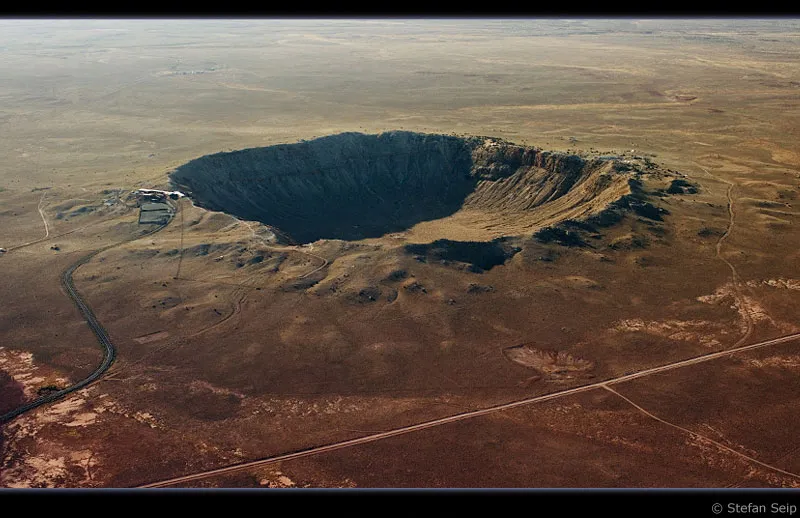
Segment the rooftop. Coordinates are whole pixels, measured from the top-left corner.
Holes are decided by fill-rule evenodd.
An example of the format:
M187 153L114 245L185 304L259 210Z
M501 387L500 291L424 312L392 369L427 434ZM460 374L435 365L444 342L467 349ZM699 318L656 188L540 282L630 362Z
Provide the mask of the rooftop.
M153 202L151 203L144 203L140 206L141 211L169 211L171 210L169 205L165 203L157 203Z

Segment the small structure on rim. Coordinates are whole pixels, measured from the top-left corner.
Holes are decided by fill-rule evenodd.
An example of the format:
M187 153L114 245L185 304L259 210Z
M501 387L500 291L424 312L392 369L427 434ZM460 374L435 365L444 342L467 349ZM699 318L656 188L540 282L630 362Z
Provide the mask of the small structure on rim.
M137 203L140 207L147 203L162 203L166 202L167 196L166 192L155 190L143 189L139 189L136 194Z
M172 208L165 202L147 202L140 205L139 224L166 224L169 220L172 214Z

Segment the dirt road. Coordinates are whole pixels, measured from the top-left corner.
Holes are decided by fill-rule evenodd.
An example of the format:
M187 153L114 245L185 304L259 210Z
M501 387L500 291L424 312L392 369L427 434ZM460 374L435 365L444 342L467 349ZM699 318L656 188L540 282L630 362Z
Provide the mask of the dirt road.
M694 164L704 171L707 175L716 180L729 185L726 193L729 218L729 223L725 232L718 241L715 248L717 258L725 263L731 271L732 277L732 283L737 304L737 307L741 310L741 314L746 326L745 332L736 343L731 346L733 348L737 347L746 342L752 334L753 330L753 320L750 309L742 293L740 283L740 278L735 266L722 255L722 247L724 242L730 235L734 228L735 222L734 199L732 195L735 184L713 174L705 168L696 163Z
M147 484L137 487L146 488L168 487L173 485L246 470L269 464L318 454L373 442L430 428L521 406L547 401L596 389L609 390L607 386L724 357L737 353L792 341L800 339L800 333L793 334L753 344L707 354L628 374L615 378L539 396L454 415L345 441L254 461L240 463L225 467ZM786 472L789 476L796 475Z

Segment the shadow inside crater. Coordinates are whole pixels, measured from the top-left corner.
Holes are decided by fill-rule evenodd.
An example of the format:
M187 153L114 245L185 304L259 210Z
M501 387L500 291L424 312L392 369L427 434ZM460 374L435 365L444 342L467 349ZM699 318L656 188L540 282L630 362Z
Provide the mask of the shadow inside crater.
M279 229L296 243L307 243L322 239L359 240L405 230L420 222L444 218L459 210L476 185L476 179L470 175L472 156L464 140L455 137L404 132L389 132L378 135L345 133L294 144L249 149L200 157L176 169L170 177L174 185L188 194L200 207L228 213L243 219L259 221Z

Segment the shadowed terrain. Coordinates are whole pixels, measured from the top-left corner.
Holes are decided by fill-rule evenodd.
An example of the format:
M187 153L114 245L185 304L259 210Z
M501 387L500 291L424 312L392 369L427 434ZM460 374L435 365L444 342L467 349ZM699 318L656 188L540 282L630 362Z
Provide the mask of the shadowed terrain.
M172 182L191 196L198 205L276 227L296 242L305 243L323 239L360 240L408 229L417 223L447 217L463 208L500 213L506 218L515 213L529 212L540 206L559 200L559 211L601 199L602 192L618 193L626 168L620 168L612 158L587 160L575 155L549 152L482 137L464 138L399 131L393 131L375 135L345 133L294 144L250 149L201 157L177 168L171 176ZM594 211L608 201L602 200L586 208Z
M465 263L469 263L471 271L479 273L485 270L489 270L495 266L503 264L521 250L520 248L511 244L508 239L499 239L488 242L466 242L446 240L438 240L428 244L409 244L405 246L405 251L414 255L418 261L433 261L446 262L453 261Z
M459 209L468 193L474 189L475 179L469 176L471 162L469 152L461 139L437 135L432 136L398 132L392 132L376 136L348 133L292 145L281 145L202 157L179 168L171 177L180 188L188 190L199 205L277 227L299 242L309 242L324 238L352 240L381 236L386 233L405 229L420 221L437 219L451 214Z

